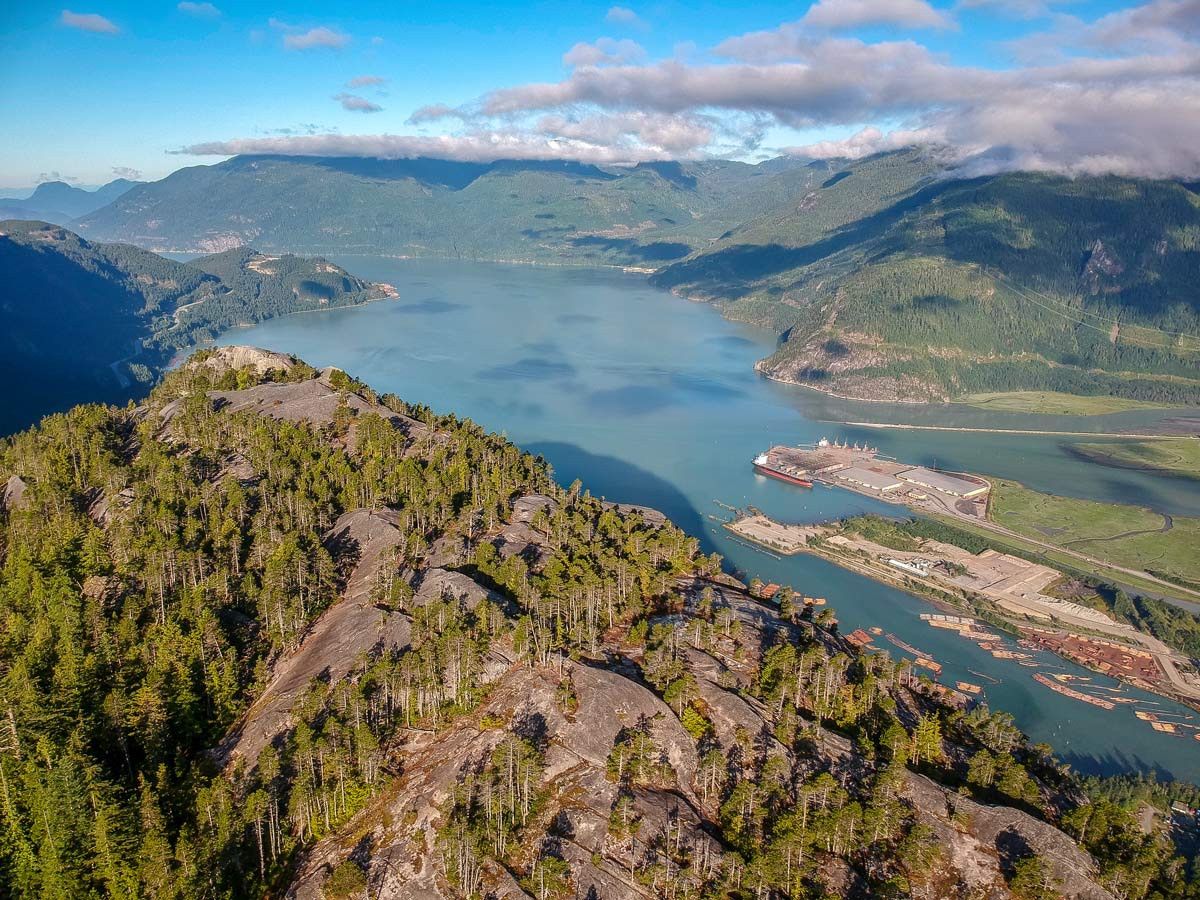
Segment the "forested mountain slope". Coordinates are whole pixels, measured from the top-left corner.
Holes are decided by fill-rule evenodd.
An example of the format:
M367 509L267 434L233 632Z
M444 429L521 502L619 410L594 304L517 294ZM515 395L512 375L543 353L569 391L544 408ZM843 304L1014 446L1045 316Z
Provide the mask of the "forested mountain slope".
M655 281L687 295L719 301L731 315L772 324L784 333L781 348L760 367L773 376L868 399L941 399L983 391L1047 389L1160 401L1200 403L1200 297L1194 288L1200 275L1200 195L1176 182L1015 174L968 180L913 181L900 195L871 186L887 177L905 155L894 155L851 166L830 179L789 214L761 216L709 248L657 274ZM891 197L847 214L857 195Z
M232 325L291 311L361 302L387 293L321 259L264 257L248 249L183 264L132 246L86 241L68 230L40 222L0 221L0 377L11 388L0 413L0 434L28 424L45 412L88 400L117 400L127 396L132 381L148 384L175 349L186 347Z
M178 171L162 181L138 187L109 206L74 224L84 235L165 250L215 251L246 245L291 251L369 253L496 260L545 260L655 267L682 257L765 208L804 191L821 173L796 160L772 169L727 161L645 164L632 168L604 168L576 163L503 161L481 164L428 160L379 160L250 156Z
M77 223L84 233L160 249L223 250L252 244L273 249L624 265L658 270L654 282L690 297L715 300L729 315L774 327L784 336L779 352L760 366L772 376L869 399L940 400L981 392L1043 389L1165 402L1200 403L1200 305L1193 287L1200 275L1200 198L1190 186L1177 182L1014 173L965 180L955 178L926 153L910 149L842 164L782 158L755 166L725 161L645 164L628 169L555 162L454 163L445 161L246 157L177 172L160 182L140 186Z
M0 883L13 898L109 897L654 898L962 897L1193 898L1197 891L1163 834L1144 834L1128 811L1107 801L1086 802L1081 784L1015 730L1009 719L937 690L882 653L863 653L839 638L829 610L815 617L781 589L779 607L762 605L668 521L555 485L545 463L472 424L380 396L344 375L247 347L197 354L134 411L81 406L5 443L0 464Z

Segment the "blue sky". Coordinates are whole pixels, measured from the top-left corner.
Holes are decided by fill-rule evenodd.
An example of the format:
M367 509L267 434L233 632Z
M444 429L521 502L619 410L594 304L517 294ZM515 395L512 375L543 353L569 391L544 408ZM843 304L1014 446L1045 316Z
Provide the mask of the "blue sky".
M0 146L0 186L27 186L56 174L89 185L131 170L156 179L181 166L217 162L222 150L408 155L430 149L418 139L449 136L439 155L474 158L512 148L514 156L563 155L602 161L716 154L757 160L786 148L853 155L911 142L931 142L959 153L1025 159L1025 167L1068 167L1081 158L1091 167L1139 165L1129 135L1103 134L1091 145L1076 135L1088 121L1071 119L1080 99L1103 89L1100 130L1121 131L1113 104L1131 128L1164 128L1169 147L1154 164L1165 174L1185 174L1197 159L1183 144L1200 145L1186 123L1141 119L1157 90L1174 121L1199 111L1196 60L1200 60L1200 4L1195 0L1154 0L1146 4L1028 0L821 0L819 12L805 4L687 4L663 2L614 8L610 3L386 3L265 5L72 0L72 5L21 2L0 11L0 106L8 137ZM1008 120L1036 123L1004 148ZM1061 118L1044 122L1049 105Z

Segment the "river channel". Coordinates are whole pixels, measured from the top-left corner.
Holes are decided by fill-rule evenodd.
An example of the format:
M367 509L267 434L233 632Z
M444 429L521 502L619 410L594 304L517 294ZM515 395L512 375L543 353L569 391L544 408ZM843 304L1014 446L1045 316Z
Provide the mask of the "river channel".
M1109 712L1053 693L1030 677L1037 670L996 658L954 633L928 627L918 615L933 608L910 595L805 555L777 559L733 540L709 517L725 513L714 500L740 507L754 505L780 520L811 522L869 511L896 514L898 508L835 488L797 488L753 474L749 460L772 443L811 442L823 436L863 441L905 461L1019 479L1032 488L1101 500L1139 503L1168 514L1200 516L1200 483L1099 466L1072 458L1059 436L849 429L836 421L918 421L923 424L1040 430L1107 431L1115 424L1152 424L1167 413L1135 413L1099 418L1031 416L950 406L934 409L844 402L759 377L752 364L773 350L774 335L724 320L714 310L653 289L639 276L598 270L348 257L335 260L357 275L394 284L401 298L365 306L297 315L227 332L220 343L253 345L293 353L315 366L337 365L376 388L473 420L546 457L563 485L579 478L594 495L659 508L743 574L790 585L835 607L843 632L874 625L927 652L944 665L943 684L962 680L982 684L991 707L1008 711L1033 739L1051 744L1059 758L1088 773L1157 770L1161 776L1200 781L1200 741L1155 732L1125 704ZM1126 688L1153 710L1200 722L1199 712ZM1045 671L1089 675L1086 671L1039 652ZM1090 685L1116 687L1118 683L1095 675ZM900 653L880 637L879 647Z

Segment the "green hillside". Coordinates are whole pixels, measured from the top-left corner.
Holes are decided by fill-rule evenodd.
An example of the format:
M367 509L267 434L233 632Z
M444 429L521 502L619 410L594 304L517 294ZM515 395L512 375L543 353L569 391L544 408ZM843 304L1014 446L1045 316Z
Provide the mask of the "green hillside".
M706 250L657 274L655 281L684 294L718 301L733 316L776 326L784 336L780 348L761 368L773 375L868 399L942 399L982 392L1053 390L1162 402L1200 402L1200 300L1193 289L1200 269L1200 197L1181 183L1014 174L965 181L917 179L909 153L866 160L831 179L791 215L764 215Z
M766 168L728 161L646 164L627 169L554 162L456 163L432 160L375 160L267 157L238 157L217 165L184 169L161 181L136 188L111 205L77 222L84 235L129 242L155 249L212 252L249 244L263 249L314 252L369 253L483 259L518 259L656 267L689 254L768 206L805 191L821 173L805 167L802 161Z
M380 289L321 259L267 258L247 249L183 264L130 245L90 242L63 228L40 222L0 221L0 338L0 378L23 389L8 396L0 413L0 434L28 424L49 410L63 409L75 403L96 400L119 401L130 395L136 383L151 381L175 350L212 337L224 328L286 312L359 302L384 295Z

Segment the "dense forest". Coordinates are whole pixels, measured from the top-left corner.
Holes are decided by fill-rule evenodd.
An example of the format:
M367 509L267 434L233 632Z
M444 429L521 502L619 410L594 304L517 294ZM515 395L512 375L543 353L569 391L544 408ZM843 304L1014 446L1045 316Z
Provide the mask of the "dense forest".
M1196 879L1163 830L1141 831L1134 802L1182 795L1085 784L1019 733L1008 716L965 704L914 675L909 662L856 650L839 637L832 610L815 616L785 587L767 608L662 517L558 486L545 463L473 424L373 392L343 373L245 349L203 352L167 377L141 408L76 407L4 442L0 464L0 884L8 897L375 897L410 880L429 896L800 898L828 896L961 897L978 888L1034 899L1063 893L1130 898L1198 897ZM968 846L984 861L968 872L954 860Z
M774 165L758 166L728 160L646 163L634 166L599 166L568 161L508 160L480 163L427 159L375 159L266 156L240 156L215 165L184 168L157 182L139 186L117 201L75 223L84 236L205 253L248 244L271 252L348 253L508 261L516 260L656 267L681 257L785 198L802 196L812 183L826 177L825 166L800 159L777 160Z

